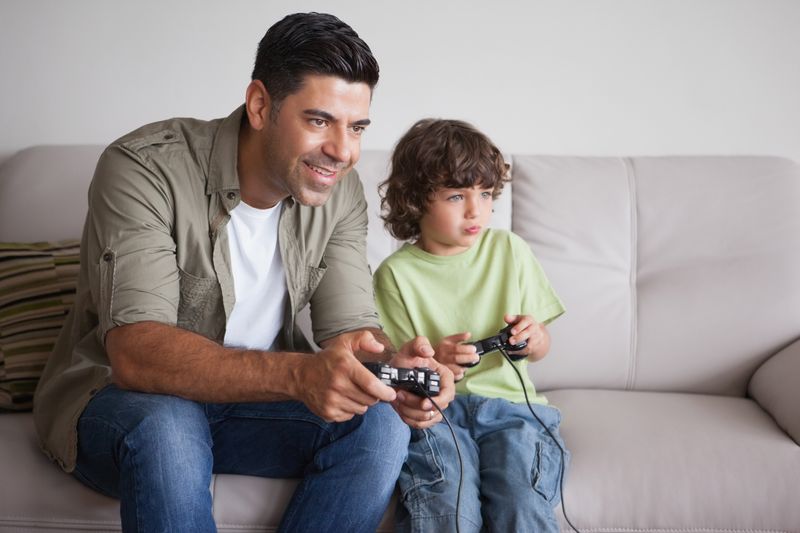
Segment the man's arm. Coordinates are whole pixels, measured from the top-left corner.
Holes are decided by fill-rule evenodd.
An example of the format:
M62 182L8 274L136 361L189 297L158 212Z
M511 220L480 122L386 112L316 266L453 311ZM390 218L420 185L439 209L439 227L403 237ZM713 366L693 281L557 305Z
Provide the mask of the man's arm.
M107 351L112 365L114 382L121 388L153 393L171 394L202 402L247 402L293 400L302 401L314 413L329 421L343 421L365 412L368 407L380 401L393 401L396 395L393 390L374 378L354 356L354 352L379 353L384 348L368 334L353 334L329 343L324 350L315 355L287 352L269 352L224 347L204 337L176 327L154 322L143 322L112 328L106 338Z

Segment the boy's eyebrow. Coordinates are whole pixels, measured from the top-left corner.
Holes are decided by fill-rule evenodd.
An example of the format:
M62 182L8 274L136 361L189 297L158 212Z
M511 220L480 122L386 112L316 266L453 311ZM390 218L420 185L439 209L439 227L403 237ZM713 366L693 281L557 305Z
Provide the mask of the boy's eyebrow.
M303 113L310 116L318 117L333 123L338 122L338 119L328 112L320 109L310 108L312 109L305 109ZM370 119L366 118L354 122L350 125L357 126L367 126L372 123Z

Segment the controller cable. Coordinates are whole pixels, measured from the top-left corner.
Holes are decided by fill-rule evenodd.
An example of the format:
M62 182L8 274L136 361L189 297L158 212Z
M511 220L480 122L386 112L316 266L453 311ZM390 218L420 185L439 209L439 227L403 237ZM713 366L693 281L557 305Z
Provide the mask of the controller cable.
M456 529L456 533L460 533L459 523L460 507L463 477L463 462L458 442L453 427L443 411L428 392L424 386L417 381L416 376L411 375L411 380L417 383L419 391L423 392L440 414L450 430L457 453L459 468L459 477L457 493L456 510L456 517L455 521Z
M533 416L545 430L550 437L560 450L561 456L559 487L561 501L562 511L566 520L569 525L576 533L581 533L572 523L567 514L563 492L563 486L565 467L565 450L549 429L538 416L532 408L522 376L505 349L500 346L499 350L514 370L521 384L528 408Z

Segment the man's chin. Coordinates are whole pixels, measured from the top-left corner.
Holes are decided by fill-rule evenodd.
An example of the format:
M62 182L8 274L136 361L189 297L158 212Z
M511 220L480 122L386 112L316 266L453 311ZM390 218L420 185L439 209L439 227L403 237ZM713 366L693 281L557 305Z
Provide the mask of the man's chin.
M299 194L294 196L294 200L303 206L314 207L318 207L324 205L331 195L331 190L329 189L325 191L314 191L304 190Z

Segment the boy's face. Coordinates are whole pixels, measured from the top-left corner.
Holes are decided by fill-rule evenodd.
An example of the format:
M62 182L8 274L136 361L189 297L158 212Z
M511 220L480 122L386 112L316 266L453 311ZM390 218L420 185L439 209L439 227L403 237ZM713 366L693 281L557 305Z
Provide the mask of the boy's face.
M477 187L455 189L447 188L439 189L429 201L425 212L420 220L420 237L416 245L425 251L437 255L454 255L465 251L473 245L480 234L486 227L491 217L493 201L491 188Z

